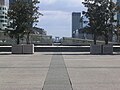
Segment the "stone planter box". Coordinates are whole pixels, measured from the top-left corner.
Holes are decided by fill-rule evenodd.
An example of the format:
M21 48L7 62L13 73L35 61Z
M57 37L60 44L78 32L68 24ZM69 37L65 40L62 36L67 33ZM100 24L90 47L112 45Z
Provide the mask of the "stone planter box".
M103 45L103 54L109 54L107 55L112 54L113 54L113 45Z
M12 48L12 54L34 54L34 44L22 44L18 45L13 45Z
M13 45L12 48L12 54L22 54L23 52L23 46L21 45Z
M34 44L24 44L23 47L23 54L34 54Z
M90 45L90 54L97 55L98 54L102 54L102 45Z

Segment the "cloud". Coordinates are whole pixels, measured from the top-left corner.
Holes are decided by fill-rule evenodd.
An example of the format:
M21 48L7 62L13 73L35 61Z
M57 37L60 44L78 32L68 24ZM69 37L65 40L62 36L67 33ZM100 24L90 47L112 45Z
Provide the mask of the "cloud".
M43 10L51 10L49 11L53 10L57 11L55 10L69 11L75 11L73 10L77 11L84 10L84 8L82 4L83 0L41 0L40 9Z
M57 0L41 0L39 1L43 4L50 5L50 4L54 4Z
M82 1L83 2L85 0L40 0L41 3L44 4L48 5L53 4L55 4L57 2L62 2L64 5L64 3L68 4L72 4L74 6L76 5L80 5Z
M68 4L73 6L74 7L80 7L81 5L81 3L85 0L66 0L66 1Z
M71 25L70 27L71 21L71 13L66 12L62 11L43 11L41 12L45 15L42 17L40 17L40 22L38 23L38 27L39 26L45 29L45 31L46 29L49 35L50 35L62 37L60 36L69 36L70 38L71 32Z

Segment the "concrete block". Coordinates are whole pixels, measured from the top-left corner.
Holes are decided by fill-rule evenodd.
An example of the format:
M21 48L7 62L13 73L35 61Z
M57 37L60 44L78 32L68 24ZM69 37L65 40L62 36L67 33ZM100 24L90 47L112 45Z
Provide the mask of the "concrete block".
M101 54L102 50L102 45L90 45L90 54Z
M34 44L24 44L23 47L23 54L34 54Z
M110 45L103 45L103 54L113 54L113 45L109 44Z
M12 48L12 54L22 54L23 50L23 46L21 45L13 45Z

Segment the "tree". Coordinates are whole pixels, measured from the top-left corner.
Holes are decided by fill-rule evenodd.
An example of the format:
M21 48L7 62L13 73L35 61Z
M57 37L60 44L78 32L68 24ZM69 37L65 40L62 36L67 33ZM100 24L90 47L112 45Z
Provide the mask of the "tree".
M111 1L113 0L84 0L83 4L84 4L85 7L87 7L87 12L84 11L83 13L89 20L89 24L88 24L90 28L90 31L91 29L94 36L94 44L96 44L96 42L97 36L102 35L104 36L105 44L108 44L108 39L109 41L108 37L109 39L109 34L112 33L113 27L113 22L115 22L114 18L115 12L115 4Z
M15 38L18 45L20 43L20 39L24 36L25 33L27 36L27 44L29 41L29 35L32 30L33 25L36 21L37 22L39 21L37 20L39 17L40 14L42 14L38 12L39 7L36 6L37 3L40 3L36 0L32 1L31 3L29 2L30 3L23 1L25 0L18 0L14 2L13 5L12 4L8 12L8 16L9 18L12 22L10 26L11 28L12 26L13 30L11 30L10 29L9 34L11 38Z
M115 33L117 37L117 42L119 43L120 30L120 21L119 17L120 13L120 1L117 1L116 3L116 7L117 19L117 23L115 31Z
M114 17L116 13L116 4L111 1L113 0L109 0L107 1L105 2L107 3L103 3L101 11L103 14L102 13L102 18L101 22L103 22L101 25L101 29L104 36L105 44L108 44L109 38L113 36L111 36L110 37L110 33L112 35L115 27L114 24L116 21Z

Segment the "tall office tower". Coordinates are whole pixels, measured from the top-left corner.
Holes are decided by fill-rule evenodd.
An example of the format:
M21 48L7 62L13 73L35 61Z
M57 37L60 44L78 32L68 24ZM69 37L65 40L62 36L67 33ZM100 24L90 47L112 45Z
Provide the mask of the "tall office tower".
M72 15L72 38L75 38L75 34L79 32L75 32L77 31L82 28L83 28L83 22L81 20L81 13L79 12L73 12Z
M9 2L9 0L0 0L0 5L3 5L8 6Z
M7 18L7 13L8 9L6 5L5 7L5 0L0 0L0 30L5 30L5 29L7 26L8 19Z
M0 5L5 5L5 0L0 0Z

